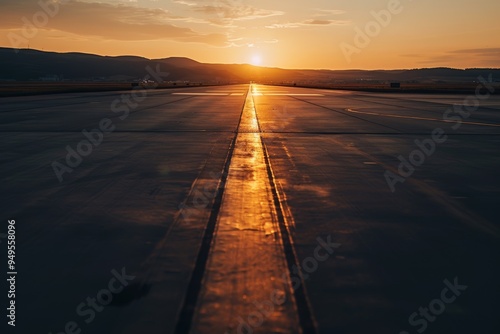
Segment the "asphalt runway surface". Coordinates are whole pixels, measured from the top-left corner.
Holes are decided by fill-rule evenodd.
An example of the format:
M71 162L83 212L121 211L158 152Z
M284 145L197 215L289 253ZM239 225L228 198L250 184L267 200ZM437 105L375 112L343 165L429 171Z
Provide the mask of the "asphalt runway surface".
M7 269L8 220L15 220L15 327L5 326L7 333L355 333L499 333L500 247L499 205L500 201L500 95L473 96L335 91L253 84L126 92L87 93L8 98L0 99L0 161L2 225L0 236L3 262L1 276L6 283ZM5 295L2 303L4 327L9 320Z

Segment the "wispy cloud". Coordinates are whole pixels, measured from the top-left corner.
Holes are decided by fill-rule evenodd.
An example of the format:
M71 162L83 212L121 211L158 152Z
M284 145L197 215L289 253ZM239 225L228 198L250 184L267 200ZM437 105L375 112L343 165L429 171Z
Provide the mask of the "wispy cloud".
M312 16L314 18L307 19L300 21L280 23L274 23L266 26L266 28L273 29L281 29L298 28L306 26L318 26L347 25L352 23L348 20L333 18L331 17L341 15L347 13L343 10L337 9L326 9L314 8Z
M463 49L453 50L437 55L425 58L419 61L420 63L425 64L437 65L438 64L447 64L451 62L457 61L461 61L465 57L470 59L474 59L477 63L483 66L486 64L492 64L496 66L500 63L500 48L473 48L469 49ZM425 57L422 55L404 55L402 56Z
M246 38L241 37L237 38L233 38L229 40L230 46L233 47L247 47L251 48L263 45L264 44L274 44L279 42L280 41L276 39L272 39L250 38Z
M468 54L469 55L473 55L481 57L493 57L499 60L500 60L500 48L476 48L474 49L463 49L451 51L450 53L460 55Z
M180 0L172 0L173 3L175 3L188 6L190 7L194 7L197 6L197 3L188 1Z
M157 8L147 8L126 4L117 4L76 1L71 1L64 5L60 6L60 12L52 18L42 29L60 31L83 36L96 36L104 39L130 41L137 40L156 40L169 39L179 41L202 43L217 46L225 46L227 43L225 34L210 33L212 34L198 32L191 29L177 26L171 23L180 18L166 10ZM41 10L36 1L30 0L15 3L11 0L5 0L0 5L0 10L6 17L0 21L0 28L9 29L18 29L23 26L22 17L32 17L34 13Z
M313 19L309 19L299 22L277 23L271 25L267 25L266 28L273 29L296 28L302 27L305 26L322 26L341 25L345 25L350 24L350 21L345 20L341 20Z
M349 21L343 20L327 20L311 19L302 22L302 25L344 25L349 24Z
M338 15L345 14L346 12L345 10L333 9L322 9L316 8L314 9L317 13L314 15L319 16Z
M269 25L266 26L266 28L273 29L278 29L293 28L297 28L301 26L301 23L293 23L290 22L286 23L276 23Z
M282 11L259 8L243 3L239 0L217 0L206 3L202 1L195 2L183 0L173 0L173 2L179 4L187 6L189 10L194 11L192 12L203 14L205 20L210 23L217 25L225 26L232 25L235 21L252 20L276 16L285 15Z

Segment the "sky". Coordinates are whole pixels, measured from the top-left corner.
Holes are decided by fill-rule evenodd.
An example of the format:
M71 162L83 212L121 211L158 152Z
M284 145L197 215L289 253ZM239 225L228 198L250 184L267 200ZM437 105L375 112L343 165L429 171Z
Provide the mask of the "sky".
M476 67L500 67L500 0L309 0L305 1L249 0L0 0L0 46L62 52L80 52L111 56L124 55L135 55L153 59L181 56L209 63L246 63L271 67L311 69L393 69L435 67L471 68Z

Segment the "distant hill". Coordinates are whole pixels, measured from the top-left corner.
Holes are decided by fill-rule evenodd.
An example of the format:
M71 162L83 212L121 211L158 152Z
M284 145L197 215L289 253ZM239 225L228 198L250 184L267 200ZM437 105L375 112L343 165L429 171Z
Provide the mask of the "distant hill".
M168 57L170 58L158 59L157 60L157 61L161 61L162 63L167 64L178 67L188 67L199 66L203 64L189 58L183 57Z
M500 69L465 69L437 68L402 70L378 70L374 71L356 70L291 70L275 68L258 67L246 64L207 64L183 57L173 57L161 59L150 59L134 56L122 56L112 57L81 53L65 53L47 52L29 49L16 50L8 48L0 48L0 81L87 81L126 82L142 80L147 74L146 67L156 68L158 65L161 71L170 73L166 81L183 81L208 83L223 82L239 82L258 81L272 83L303 83L307 84L318 83L327 84L357 82L386 82L390 81L431 83L448 82L475 82L479 76L487 77L491 73L496 80L500 79Z

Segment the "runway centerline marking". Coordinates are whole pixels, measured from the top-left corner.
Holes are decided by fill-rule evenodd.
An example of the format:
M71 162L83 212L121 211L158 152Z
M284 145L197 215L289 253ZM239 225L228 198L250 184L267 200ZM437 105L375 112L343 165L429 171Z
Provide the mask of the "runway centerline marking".
M299 94L301 93L291 93L269 94L264 93L264 95L273 96L302 96L306 97L310 96L312 97L316 96L319 97L324 96L326 95L315 93L305 93Z
M190 332L197 333L209 332L214 333L237 332L240 316L248 322L247 318L259 310L254 303L268 303L275 296L287 299L282 305L274 304L274 308L252 332L259 333L300 333L299 319L280 232L279 221L268 174L268 170L253 98L250 88L243 111L230 164L212 244Z
M224 94L222 93L229 94L238 94L245 95L246 92L238 91L206 91L203 93L215 93Z
M303 93L305 94L293 93L274 93L260 92L256 92L258 93L253 93L253 96L292 96L311 97L321 97L325 96L324 94L308 93L309 94Z
M245 93L235 92L187 92L179 92L177 93L172 93L172 95L189 96L243 96L244 94Z

